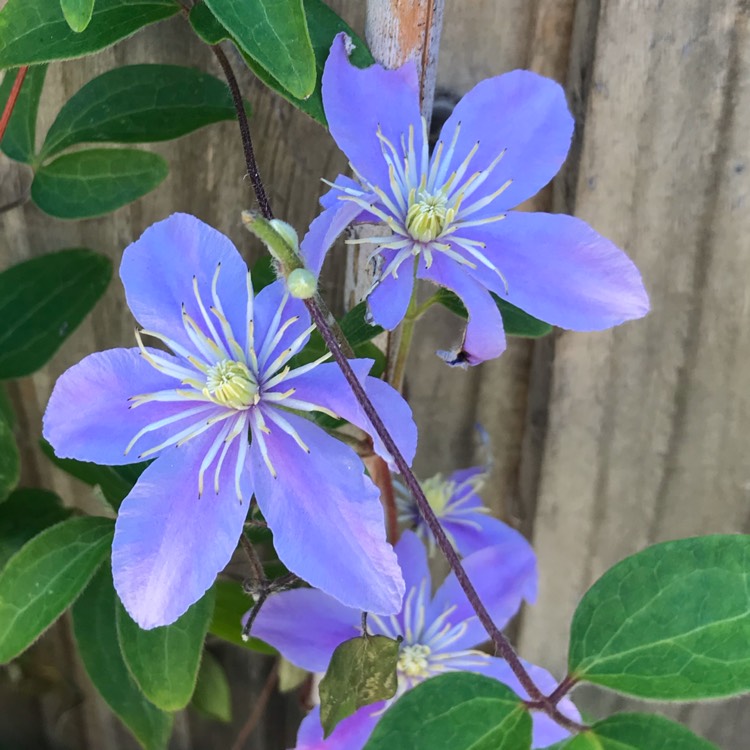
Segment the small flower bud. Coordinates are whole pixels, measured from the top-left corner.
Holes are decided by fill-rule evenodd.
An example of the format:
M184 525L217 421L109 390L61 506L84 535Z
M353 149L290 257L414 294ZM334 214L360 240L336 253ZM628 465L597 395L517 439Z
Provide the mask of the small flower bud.
M280 235L290 248L296 252L299 250L299 240L297 232L291 225L284 221L277 219L273 219L269 221L270 226Z
M287 278L287 286L291 296L303 300L311 298L316 293L317 285L316 279L313 273L306 269L302 268L297 268L290 273Z

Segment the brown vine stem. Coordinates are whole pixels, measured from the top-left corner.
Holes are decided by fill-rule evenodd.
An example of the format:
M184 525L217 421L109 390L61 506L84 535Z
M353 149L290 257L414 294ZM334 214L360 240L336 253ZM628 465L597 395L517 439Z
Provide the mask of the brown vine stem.
M508 640L495 624L464 569L461 562L424 494L418 480L407 463L353 370L324 312L316 298L305 300L305 305L334 359L339 366L353 393L394 462L406 485L416 502L420 512L478 617L493 643L497 654L508 662L511 669L530 698L530 703L542 710L560 725L573 732L584 731L586 727L564 716L536 685ZM250 137L249 125L236 78L229 62L221 49L214 45L213 50L225 73L231 90L238 118L246 162L259 205L264 218L269 219L273 217L260 177ZM248 633L253 613L243 632ZM255 613L261 603L259 599L254 609Z
M26 74L28 70L28 66L21 66L18 71L2 114L0 117L0 141L2 141L12 114L18 99Z

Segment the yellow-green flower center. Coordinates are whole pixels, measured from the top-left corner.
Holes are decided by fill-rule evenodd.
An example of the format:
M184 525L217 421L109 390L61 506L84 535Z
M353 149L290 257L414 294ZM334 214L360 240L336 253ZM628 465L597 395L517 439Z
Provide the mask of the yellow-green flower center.
M442 515L455 489L454 483L443 480L442 475L438 474L422 482L422 487L424 494L435 514L439 517Z
M245 364L241 362L225 359L210 367L206 374L206 384L202 393L217 404L239 410L246 409L259 401L259 389L256 379Z
M446 196L440 193L434 195L421 190L410 197L406 220L406 228L413 238L421 242L430 242L439 236L454 217L454 211L448 207Z
M431 654L431 647L420 644L415 644L402 647L398 658L397 667L398 671L407 676L412 677L429 677L429 658Z

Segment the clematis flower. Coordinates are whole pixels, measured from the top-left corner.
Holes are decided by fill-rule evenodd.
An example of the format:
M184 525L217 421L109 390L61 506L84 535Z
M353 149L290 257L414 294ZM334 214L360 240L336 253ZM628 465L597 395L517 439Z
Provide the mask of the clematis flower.
M528 544L522 535L510 526L490 515L489 509L483 505L479 493L488 476L486 465L457 471L446 477L438 473L421 483L424 494L455 549L463 556L467 556L486 547L503 545L507 543L519 545ZM434 554L436 547L435 538L420 513L411 493L399 482L394 482L399 521L415 531L418 536L427 544L430 555Z
M453 573L449 575L433 596L426 548L414 532L406 531L396 545L396 553L406 581L406 591L403 608L398 614L388 617L368 616L368 631L394 638L402 637L398 662L398 689L394 699L364 707L340 723L328 739L324 740L318 709L314 709L303 721L297 740L297 750L360 750L387 707L401 695L426 679L451 671L471 671L501 680L523 698L528 698L505 661L475 649L488 638ZM274 646L288 660L307 671L322 672L326 670L334 650L343 641L361 634L361 613L344 606L324 593L311 589L297 589L278 594L269 599L254 623L253 634ZM496 624L502 628L517 611L523 599L531 601L535 598L537 581L535 556L528 543L509 544L502 547L486 548L464 559L464 567ZM534 713L534 747L544 747L564 738L568 733L543 714ZM551 692L557 682L544 669L526 664L541 690ZM561 712L577 720L578 712L570 700L564 699L559 705Z
M497 356L506 348L502 320L491 292L549 324L584 332L605 329L645 315L650 306L638 270L624 253L581 220L570 216L508 211L545 187L565 162L574 125L561 86L530 71L519 70L482 81L464 96L444 125L433 153L429 153L426 123L420 114L417 71L411 62L394 71L375 65L361 71L348 62L348 38L340 34L334 41L322 78L322 96L331 134L346 155L357 180L339 176L323 200L324 211L313 224L302 248L309 270L318 274L328 248L349 223L361 221L383 222L385 229L381 236L347 240L352 243L374 243L375 278L366 300L373 321L391 330L405 317L417 279L424 279L458 294L470 315L461 347L441 355L450 365L472 365Z
M204 594L234 552L253 495L273 532L276 551L288 568L347 605L386 614L399 610L405 586L392 548L386 542L379 494L353 450L304 417L313 411L338 416L372 433L371 427L336 365L319 360L294 369L290 360L307 342L312 329L304 303L289 297L282 282L272 283L255 296L247 268L229 239L192 216L176 214L150 228L124 252L120 272L129 306L143 330L136 333L139 347L92 354L63 374L54 388L44 419L44 434L59 456L113 466L154 458L122 505L116 523L112 559L115 587L128 612L144 629L171 623ZM389 385L369 376L370 360L352 360L352 365L408 459L414 456L417 435L408 406ZM142 335L168 346L172 353L142 345ZM388 458L375 434L375 449Z

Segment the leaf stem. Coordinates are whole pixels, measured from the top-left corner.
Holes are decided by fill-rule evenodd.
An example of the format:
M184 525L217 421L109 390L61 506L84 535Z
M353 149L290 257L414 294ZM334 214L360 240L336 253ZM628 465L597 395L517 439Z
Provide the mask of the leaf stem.
M229 61L219 45L212 45L211 50L222 68L230 90L238 119L248 175L249 175L258 203L262 216L269 221L274 218L266 192L261 179L255 156L251 138L249 124L242 97L236 77Z
M28 70L28 66L21 66L18 70L7 101L0 119L0 143L4 136L11 117L19 96L26 74Z

